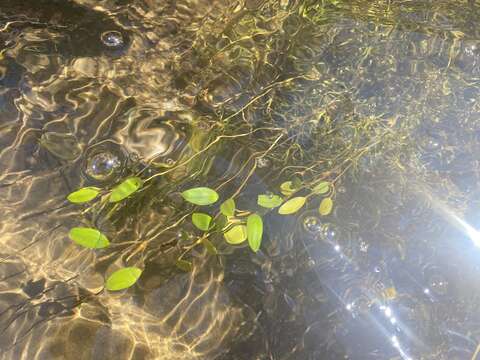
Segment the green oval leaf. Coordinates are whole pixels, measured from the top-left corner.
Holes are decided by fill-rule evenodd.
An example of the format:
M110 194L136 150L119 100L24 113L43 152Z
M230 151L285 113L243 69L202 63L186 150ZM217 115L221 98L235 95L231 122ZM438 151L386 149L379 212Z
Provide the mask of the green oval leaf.
M199 187L193 188L182 192L182 196L183 196L185 200L196 205L209 205L214 203L218 200L219 196L215 190L205 187Z
M256 253L259 249L261 244L263 232L263 222L260 216L256 214L253 214L247 217L247 236L249 245L251 249Z
M192 271L193 267L193 264L190 262L182 259L178 259L175 264L177 267L183 271L188 272Z
M118 202L126 198L140 189L144 182L138 177L130 177L125 180L117 186L113 188L109 198L109 202Z
M211 241L205 238L203 238L202 241L202 243L206 249L209 254L213 255L217 255L218 253L217 249L216 248Z
M98 195L101 189L96 187L85 187L71 193L67 196L67 199L72 203L83 203L88 202L96 198Z
M312 191L317 194L324 194L330 191L330 183L326 181L323 181L313 187Z
M84 247L89 248L96 249L108 247L110 243L106 236L96 229L92 228L80 227L75 227L70 230L69 235L70 239L76 243Z
M295 213L296 212L301 208L303 207L306 201L306 197L294 197L286 202L279 208L278 213L282 215L286 215Z
M193 213L192 216L192 221L195 226L199 229L203 231L207 231L209 229L211 222L212 218L210 215L202 213Z
M243 242L247 239L247 227L244 225L236 225L231 228L231 229L224 233L224 235L226 242L230 244L235 245L239 244Z
M258 195L257 201L258 205L259 205L265 208L274 208L279 206L282 204L283 200L280 196L272 194L273 195L267 194L261 194L263 195Z
M333 200L329 197L324 199L320 202L319 213L323 216L329 215L331 213L333 206Z
M221 204L220 209L221 213L226 216L229 217L234 216L236 206L235 201L231 198Z
M113 291L117 291L125 289L130 287L135 284L142 273L142 270L136 267L126 267L116 271L111 275L107 278L106 285L107 290Z

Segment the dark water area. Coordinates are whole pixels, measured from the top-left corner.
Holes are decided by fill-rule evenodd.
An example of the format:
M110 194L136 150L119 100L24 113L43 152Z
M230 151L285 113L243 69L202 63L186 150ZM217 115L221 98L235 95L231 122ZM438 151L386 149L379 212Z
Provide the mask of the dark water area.
M416 0L195 0L0 0L0 359L272 360L475 360L480 358L480 7L478 1ZM182 191L199 186L215 189L221 202L200 208L219 221L219 203L234 197L237 223L253 212L263 216L263 238L259 251L251 251L247 242L231 246L217 229L205 235L192 224L191 214L200 209L183 201ZM145 181L141 190L116 205L100 199L96 206L70 204L65 197L76 189L90 185L107 191L133 174ZM81 247L69 238L69 229L78 226L93 226L109 237L111 246L94 250ZM129 266L143 270L138 282L124 291L106 291L104 280L118 268ZM258 196L306 197L306 204L289 216L258 205ZM333 200L333 211L322 212L325 197ZM282 185L291 180L296 192L287 194ZM321 182L329 183L326 193L312 190ZM178 268L179 257L192 264L192 269Z

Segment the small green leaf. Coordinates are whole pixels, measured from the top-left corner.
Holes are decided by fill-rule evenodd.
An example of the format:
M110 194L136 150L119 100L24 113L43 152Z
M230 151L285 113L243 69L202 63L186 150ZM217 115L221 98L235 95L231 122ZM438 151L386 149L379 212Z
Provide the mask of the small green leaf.
M85 187L71 193L67 196L67 199L72 203L83 203L88 202L92 200L97 197L101 189L96 187Z
M295 189L293 186L293 185L292 181L286 181L280 185L280 190L283 195L288 196L292 195L295 191Z
M203 231L208 231L209 228L211 223L212 218L210 215L202 213L193 213L192 216L192 221L195 226L199 229Z
M182 196L183 196L185 200L196 205L209 205L214 203L218 200L219 196L216 191L206 187L199 187L193 188L182 192Z
M256 214L253 214L247 217L247 236L249 245L251 249L256 253L259 249L261 244L263 232L263 222L260 216Z
M186 272L188 272L192 271L193 267L193 264L190 262L182 259L178 259L175 264L178 268Z
M130 287L135 284L142 273L142 270L136 267L126 267L116 271L107 278L106 285L106 289L112 291L117 291L125 289Z
M206 249L209 254L213 255L217 255L218 253L217 249L216 248L212 243L211 241L206 238L203 238L202 241L202 243Z
M227 243L235 245L239 244L243 242L247 239L247 227L244 225L236 225L231 228L231 229L224 233L224 237L225 237Z
M279 206L282 204L283 200L280 196L272 194L273 195L267 194L261 194L263 195L258 195L257 204L265 208L274 208Z
M236 205L235 206L235 201L231 198L222 203L221 207L220 205L220 210L222 214L229 217L234 216Z
M109 198L109 202L118 202L126 198L141 188L144 182L138 177L130 177L125 180L121 183L115 187L113 189L111 193Z
M87 248L96 249L108 247L110 243L106 236L96 229L92 228L80 227L75 227L70 230L69 235L70 239L76 243L82 246Z
M306 197L294 197L286 202L279 208L278 213L282 215L286 215L295 213L296 212L301 208L302 208L306 201Z
M329 197L324 199L320 202L319 213L323 216L329 215L331 213L333 206L333 200Z
M312 191L317 194L324 194L328 192L330 188L330 183L326 181L323 181L313 187Z

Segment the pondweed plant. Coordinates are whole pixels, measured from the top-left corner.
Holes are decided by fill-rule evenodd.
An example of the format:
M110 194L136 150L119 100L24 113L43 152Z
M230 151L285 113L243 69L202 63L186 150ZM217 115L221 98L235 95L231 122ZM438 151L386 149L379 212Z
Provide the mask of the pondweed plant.
M218 254L216 247L209 238L214 233L220 231L228 244L236 246L248 241L248 245L253 252L257 252L260 248L262 243L264 227L261 211L262 207L267 212L276 209L279 215L289 215L294 214L304 207L310 197L315 196L323 196L319 209L319 215L327 215L332 211L334 188L333 183L322 181L315 184L311 187L310 192L307 196L293 196L301 189L305 189L302 183L297 177L293 180L282 183L279 190L282 196L271 193L258 195L257 202L259 209L238 211L234 198L230 198L222 202L217 213L213 215L202 212L192 212L191 217L192 224L203 233L200 237L179 256L176 262L176 266L185 271L190 271L194 264L184 259L185 255L197 245L203 245L209 254L214 255ZM118 203L135 194L144 185L144 181L138 177L128 177L109 191L96 187L85 187L69 194L67 198L71 203L78 204L88 203L97 199L103 192L105 195L100 202ZM110 240L96 228L82 227L73 227L69 233L69 238L78 245L91 249L102 249L110 246ZM110 291L116 291L128 288L135 284L142 274L142 270L137 267L126 267L116 271L106 279L105 288ZM181 194L184 200L196 206L209 206L217 203L221 196L214 190L208 187L196 187L183 191Z
M124 200L141 196L136 193L168 174L175 182L194 180L198 187L182 191L183 199L196 206L195 210L183 212L159 230L162 224L150 231L145 238L132 241L126 261L145 250L148 244L188 220L201 232L184 246L176 237L166 245L180 244L180 253L175 256L177 266L188 272L193 266L186 255L197 246L202 246L214 257L217 253L218 233L230 246L242 246L246 243L255 252L261 249L267 213L274 212L281 216L291 216L306 207L313 198L320 198L318 213L325 217L333 211L337 182L349 169L364 176L367 182L378 169L391 174L409 174L404 178L428 179L417 144L416 129L424 126L424 117L437 118L438 109L431 115L429 103L412 101L395 116L395 111L385 104L397 103L404 89L423 88L428 98L446 90L433 80L425 89L423 80L391 74L383 78L374 74L372 64L391 67L390 59L381 54L392 50L389 42L377 41L390 34L390 27L364 27L364 23L373 23L375 11L363 13L364 6L350 6L351 1L339 0L294 2L268 2L257 12L246 11L228 25L228 34L206 25L199 29L193 49L207 68L188 73L188 83L202 88L195 100L199 107L208 111L190 119L194 135L187 153L176 164L153 174L141 171L136 176L125 179L110 190L87 186L70 194L67 199L75 204L98 203L96 214L108 207L108 216L116 211ZM265 158L271 158L276 177L285 179L273 193L254 193L258 201L244 209L237 208L247 183L259 167L259 159ZM233 161L235 154L226 155L225 162L233 163L234 171L226 173L215 189L203 186L201 178L216 157L233 150L219 147L227 140L245 147L244 158ZM69 236L76 244L92 249L109 248L110 240L96 228L73 228ZM142 273L137 267L118 271L106 280L107 290L118 290L133 285ZM345 24L333 27L334 15L341 6L343 19L346 9L358 26L351 27L356 41L344 43ZM395 23L395 12L386 11L388 22ZM155 162L153 158L145 162L145 169ZM178 62L189 61L188 52ZM454 186L449 186L449 194L456 190ZM402 4L401 12L409 9ZM368 195L377 193L368 189ZM373 45L379 50L372 53ZM264 183L271 189L268 179Z
M107 217L118 209L123 200L141 195L136 193L168 174L174 180L194 180L199 187L189 188L181 193L185 201L197 207L193 211L184 212L160 229L160 225L147 234L145 239L135 239L128 250L127 262L139 253L143 253L148 244L176 228L189 219L201 233L184 246L176 237L166 244L179 244L180 252L175 257L177 266L184 271L190 271L193 265L186 255L198 246L203 246L211 256L217 256L218 234L230 246L247 246L254 252L261 250L267 213L274 212L281 216L291 216L305 208L313 198L320 198L318 212L320 216L327 216L333 211L337 180L350 169L355 170L362 166L373 167L379 153L393 154L386 162L387 168L393 172L406 166L397 154L405 154L411 129L418 125L414 122L399 122L383 114L383 110L373 111L373 115L355 111L356 95L350 91L351 82L337 76L338 60L333 65L319 61L335 57L322 55L338 48L336 33L328 35L331 30L329 12L334 11L339 1L324 0L308 2L288 10L275 7L258 14L259 23L268 24L269 31L255 28L250 11L239 17L229 30L236 41L226 46L211 46L208 39L212 38L208 25L199 35L195 47L213 72L192 72L191 84L210 84L197 95L197 101L215 112L215 117L203 116L191 120L194 135L185 157L181 157L176 164L153 174L141 171L134 177L127 178L111 189L85 187L69 195L67 199L76 204L96 202L100 210L109 208ZM243 196L246 185L260 167L259 159L274 159L275 176L284 180L273 193L254 193L257 203L247 205L247 209L239 209L236 203ZM200 177L208 171L213 159L234 150L220 147L226 139L247 148L241 161L231 160L236 154L225 155L225 161L233 164L235 169L232 173L227 172L215 189L204 186ZM110 247L109 239L96 228L74 228L69 235L76 244L93 249ZM142 273L138 268L115 272L106 282L106 290L118 290L133 285ZM256 42L259 52L243 51L242 64L252 64L251 68L242 66L238 77L231 71L238 70L237 63L230 60L237 51L236 44L252 39L259 34L264 42ZM237 85L250 81L243 94L236 93ZM275 63L283 67L270 71L277 66L261 59L278 59ZM215 87L216 82L207 80L210 75L219 80L219 92ZM215 69L224 69L230 76L223 78ZM288 52L283 46L286 35L290 44ZM145 169L154 163L154 158L145 162ZM372 41L366 35L362 41ZM352 69L358 66L356 57ZM271 16L271 9L278 16Z

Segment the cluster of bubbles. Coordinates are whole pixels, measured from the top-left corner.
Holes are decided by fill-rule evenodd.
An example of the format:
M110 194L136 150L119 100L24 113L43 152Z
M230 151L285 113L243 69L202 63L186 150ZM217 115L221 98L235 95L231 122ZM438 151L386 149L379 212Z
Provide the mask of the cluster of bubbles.
M113 49L119 49L123 47L124 45L124 39L122 34L118 31L108 31L101 34L101 40L104 45L108 48Z

